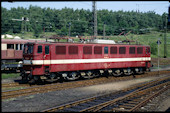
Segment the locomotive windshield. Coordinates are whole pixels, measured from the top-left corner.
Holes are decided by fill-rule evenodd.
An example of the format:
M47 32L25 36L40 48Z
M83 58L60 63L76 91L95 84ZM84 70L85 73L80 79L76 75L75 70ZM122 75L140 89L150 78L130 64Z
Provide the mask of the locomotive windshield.
M24 44L24 49L23 53L26 54L32 54L33 52L33 45L27 44L25 46Z

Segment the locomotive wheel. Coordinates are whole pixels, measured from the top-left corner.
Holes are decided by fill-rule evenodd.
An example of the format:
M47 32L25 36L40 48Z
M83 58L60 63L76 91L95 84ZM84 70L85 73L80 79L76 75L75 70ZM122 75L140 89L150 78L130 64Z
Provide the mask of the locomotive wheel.
M81 76L85 79L90 79L94 77L95 76L92 71L87 71L86 70L85 75Z
M52 82L59 80L60 78L57 74L53 73L50 73L50 77Z
M21 79L22 83L27 83L28 81L28 80L27 76L22 76L22 81Z
M69 73L66 77L67 80L75 80L79 78L81 76L76 72L73 72Z
M143 74L144 72L145 71L141 68L138 68L138 71L136 68L135 73L138 74Z
M94 77L93 74L93 72L91 71L87 71L86 76L87 74L88 79L90 79Z
M113 70L112 72L113 76L117 77L122 75L123 73L121 70L117 69L118 70Z
M130 69L123 69L124 75L127 75L128 76L132 74L134 72Z
M30 79L32 80L29 80L29 84L32 85L36 83L34 79Z

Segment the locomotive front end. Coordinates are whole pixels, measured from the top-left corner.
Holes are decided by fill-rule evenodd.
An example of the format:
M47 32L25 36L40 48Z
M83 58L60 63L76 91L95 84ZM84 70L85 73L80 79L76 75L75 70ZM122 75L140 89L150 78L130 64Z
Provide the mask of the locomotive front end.
M24 45L23 58L23 69L21 73L22 79L30 82L31 83L39 82L43 79L47 79L47 77L45 77L49 75L50 62L49 45L50 44L44 44L40 42L38 43L39 42L31 43L29 42Z
M33 65L32 66L33 62L32 64L34 58L33 55L34 47L34 43L27 43L24 45L23 56L23 68L21 72L22 81L23 80L31 80L32 79L32 75Z

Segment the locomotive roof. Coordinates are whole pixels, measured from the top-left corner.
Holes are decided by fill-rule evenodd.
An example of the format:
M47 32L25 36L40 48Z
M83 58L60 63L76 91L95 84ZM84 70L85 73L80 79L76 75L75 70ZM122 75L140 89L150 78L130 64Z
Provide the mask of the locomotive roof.
M120 43L122 44L118 43L114 44L100 43L88 43L74 42L75 43L71 42L50 42L46 41L48 42L27 42L31 44L31 43L34 44L82 44L86 45L87 44L92 45L90 44L101 45L129 45L142 46L149 46L149 45L135 44L128 44Z

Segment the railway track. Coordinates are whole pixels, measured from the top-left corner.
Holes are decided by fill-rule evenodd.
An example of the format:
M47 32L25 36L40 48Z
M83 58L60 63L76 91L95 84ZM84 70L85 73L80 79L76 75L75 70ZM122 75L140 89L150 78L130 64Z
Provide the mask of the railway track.
M88 86L92 85L105 83L117 81L133 79L133 77L131 76L118 77L114 77L110 76L111 77L106 78L108 77L102 77L93 79L77 81L67 82L61 83L57 83L45 85L37 85L29 87L22 89L15 90L3 91L2 91L1 95L2 93L2 99L14 98L15 97L28 95L33 94L39 93L43 93L51 91L61 90L66 89L79 87ZM136 78L140 78L150 76L155 76L157 72L149 72L151 73L147 73L142 75L137 75ZM9 84L2 84L2 88L5 87L13 86L17 85L15 86L19 86L21 85L16 83L11 83ZM162 74L169 73L169 71L161 71L160 73ZM28 84L21 84L22 85L30 86Z
M15 87L22 86L31 86L28 84L20 84L16 82L13 82L9 83L4 83L0 86L3 88Z
M83 111L92 112L104 112L123 111L137 111L137 110L151 99L163 92L169 88L170 88L170 77L163 77L165 78L155 80L153 81L142 84L125 89L125 90L114 93L109 93L111 94L97 96L81 100L58 106L41 111L43 112L85 112Z

